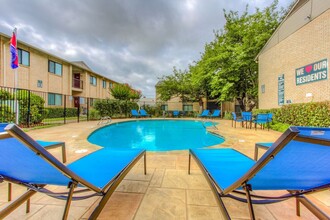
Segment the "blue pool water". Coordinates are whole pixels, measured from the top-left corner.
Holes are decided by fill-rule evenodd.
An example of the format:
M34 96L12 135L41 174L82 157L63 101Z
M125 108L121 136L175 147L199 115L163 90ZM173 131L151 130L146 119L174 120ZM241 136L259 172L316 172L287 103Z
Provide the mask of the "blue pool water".
M211 133L207 132L201 121L173 120L138 120L136 121L132 121L113 124L97 130L88 137L88 141L94 144L107 148L117 149L130 148L144 148L149 151L159 151L182 150L193 148L198 148L210 146L222 143L224 139ZM211 126L212 124L206 122L205 126Z

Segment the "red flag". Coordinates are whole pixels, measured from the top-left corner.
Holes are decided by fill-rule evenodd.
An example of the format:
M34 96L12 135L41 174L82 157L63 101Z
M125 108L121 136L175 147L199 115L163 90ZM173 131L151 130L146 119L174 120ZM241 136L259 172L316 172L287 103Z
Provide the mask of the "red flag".
M11 60L11 65L12 69L14 69L18 68L19 64L18 63L18 55L17 46L16 31L16 27L13 32L13 33L10 43Z

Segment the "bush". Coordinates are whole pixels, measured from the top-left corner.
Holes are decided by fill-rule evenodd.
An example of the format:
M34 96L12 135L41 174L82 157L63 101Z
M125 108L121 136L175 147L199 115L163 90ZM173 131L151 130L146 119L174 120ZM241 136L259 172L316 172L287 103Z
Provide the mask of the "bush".
M281 108L274 111L274 116L278 122L298 126L307 126L330 127L330 102L326 101L327 102L317 102L305 103L286 105Z
M5 90L0 90L0 99L3 100L8 100L13 99L10 93L11 92L9 92Z
M89 120L99 120L101 118L98 111L94 109L90 109L89 112Z
M226 111L225 110L223 119L231 120L232 119L232 115L231 112Z
M137 103L129 101L121 100L115 100L106 99L102 100L98 100L94 102L94 109L98 111L98 112L101 117L105 116L109 116L112 117L115 115L123 116L128 117L128 116L130 113L131 109L138 109L138 107Z
M30 123L37 124L41 122L45 118L44 109L44 104L45 102L43 98L31 92L30 93L30 101L29 98L29 91L25 90L20 90L16 92L17 96L17 100L19 101L19 112L20 116L19 119L19 123L24 124L28 123L27 122L28 117L30 117ZM29 103L30 105L30 112L28 112L29 108Z
M64 108L46 108L47 112L46 117L49 118L60 118L64 117ZM66 117L77 117L77 108L66 108Z
M0 105L0 122L14 122L15 120L15 115L10 106L6 105Z

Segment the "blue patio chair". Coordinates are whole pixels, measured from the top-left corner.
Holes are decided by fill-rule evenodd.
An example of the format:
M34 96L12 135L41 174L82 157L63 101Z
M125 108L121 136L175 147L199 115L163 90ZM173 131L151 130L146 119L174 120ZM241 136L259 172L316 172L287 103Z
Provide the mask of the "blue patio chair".
M222 117L219 115L221 114L221 110L216 109L216 110L213 111L212 115L210 115L210 118Z
M268 123L272 122L273 118L273 113L268 113Z
M257 125L260 125L262 130L263 129L264 129L266 123L268 125L269 123L269 122L268 118L269 114L257 114L255 121L254 119L253 122L255 126L255 130L257 129ZM266 127L268 127L268 131L269 130L269 126Z
M137 118L141 117L140 116L140 115L136 109L132 109L131 112L131 116Z
M198 115L198 117L205 118L209 116L209 110L203 110L203 112L202 113Z
M66 204L63 215L63 219L67 219L71 201L85 199L95 196L100 196L101 199L93 211L89 219L96 219L102 210L116 188L129 171L138 161L143 155L145 163L145 150L140 149L122 150L102 149L88 155L68 165L62 163L14 124L10 124L5 129L7 132L0 133L0 177L1 181L6 181L28 187L28 191L0 211L0 219L2 219L37 192L44 193L58 199L66 199ZM65 186L69 187L68 192L52 192L44 187L47 185ZM78 196L75 195L84 191L86 194ZM146 175L146 166L144 166L144 172ZM79 189L75 188L79 185Z
M173 113L173 117L179 117L180 112L178 110L174 110Z
M244 128L244 124L247 129L248 127L249 126L251 130L252 126L252 119L253 115L252 117L252 112L242 112L242 124Z
M189 158L188 173L190 173L191 159L192 155L207 179L217 199L225 219L230 219L230 216L222 199L224 197L234 199L248 204L250 219L255 219L253 204L266 204L281 201L290 198L297 198L297 215L299 215L299 204L301 203L320 219L329 219L329 217L314 204L305 198L304 194L325 190L330 188L330 128L296 127L291 127L279 137L258 161L256 161L233 149L228 148L208 149L190 149ZM269 195L262 195L262 190L287 190L288 194L271 197ZM253 189L253 195L250 194Z
M235 112L230 113L232 114L232 128L235 123L235 129L236 127L236 122L240 122L242 127L243 127L243 119L242 118L238 118Z
M151 115L147 113L144 109L140 109L140 116L143 117L151 117Z

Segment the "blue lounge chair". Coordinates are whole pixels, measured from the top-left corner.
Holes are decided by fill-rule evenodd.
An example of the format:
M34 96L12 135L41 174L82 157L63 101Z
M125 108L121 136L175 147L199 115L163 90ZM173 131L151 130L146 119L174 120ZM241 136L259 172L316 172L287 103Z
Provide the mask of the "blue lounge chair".
M140 115L137 110L133 109L132 111L131 109L131 113L132 117L134 117L139 118L140 116Z
M212 190L215 194L225 219L231 219L222 199L223 197L235 199L248 204L250 219L255 219L253 204L266 204L292 198L297 198L297 213L299 216L299 204L302 203L314 214L321 219L329 219L329 217L314 204L305 198L304 194L329 189L330 183L330 128L291 127L279 137L258 161L256 161L233 149L224 148L220 149L190 149L188 171L190 174L190 166L191 156L193 156L210 184ZM288 190L287 194L280 196L273 197L261 195L259 190ZM253 196L249 193L253 190Z
M264 129L266 123L268 125L269 124L269 120L268 119L269 115L267 114L259 114L257 115L255 120L253 120L253 122L255 126L255 130L257 129L257 125L260 125L262 130L263 129ZM268 128L269 131L269 126L267 126Z
M42 192L55 198L66 199L66 204L63 216L63 219L67 219L70 206L72 200L77 200L86 199L94 196L98 196L102 197L99 203L91 214L90 219L96 219L114 191L121 181L138 160L144 156L145 163L145 150L138 149L126 150L119 150L103 149L90 154L68 165L65 165L59 161L30 137L14 124L10 124L4 129L7 131L0 134L0 180L22 185L29 188L27 192L0 211L0 219L2 219L37 192ZM46 185L66 186L69 188L68 192L59 192L55 193L50 191L45 188ZM89 190L89 194L80 195L79 197L74 196L76 193L83 192L87 193ZM75 191L76 186L84 187L84 189L76 189ZM146 166L144 166L144 171L146 174Z
M240 122L242 127L243 127L243 119L242 118L238 118L235 112L230 113L232 114L232 128L235 123L235 129L236 127L236 122Z
M144 109L140 109L140 116L143 117L151 117L151 115L147 113Z
M181 113L177 110L174 110L173 113L173 117L179 117L179 113Z
M221 112L222 111L217 109L213 111L212 115L210 115L210 118L213 118L220 117Z
M43 148L47 149L51 149L59 147L63 148L62 149L62 162L65 163L66 163L66 151L65 142L57 142L47 141L37 140L35 141L43 147ZM11 183L8 183L8 201L11 201L12 197L12 187ZM0 132L5 132L5 127L9 124L7 123L0 123Z
M257 160L258 158L258 151L259 147L261 149L268 150L273 144L273 142L258 142L260 143L256 143L255 146L254 160Z
M198 117L200 117L205 118L209 116L209 110L203 110L202 114L199 114Z

